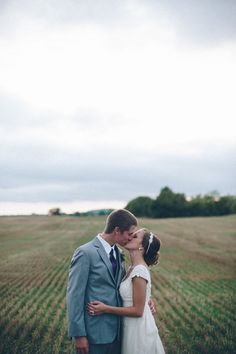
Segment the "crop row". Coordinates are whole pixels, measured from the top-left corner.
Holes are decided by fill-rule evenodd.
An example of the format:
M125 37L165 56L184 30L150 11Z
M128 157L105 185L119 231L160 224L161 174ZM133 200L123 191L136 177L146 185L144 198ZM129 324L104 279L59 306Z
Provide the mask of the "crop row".
M188 352L189 349L187 344L191 343L195 343L195 349L193 349L193 345L191 344L191 353L196 353L213 350L214 353L230 353L233 347L233 332L232 328L235 328L235 321L233 314L229 316L231 308L231 314L233 306L232 301L233 295L228 297L228 302L224 301L224 306L219 307L221 295L217 298L212 299L210 295L217 286L213 283L212 290L210 285L196 282L190 282L178 279L169 280L170 276L153 273L153 277L154 295L159 301L158 312L158 317L162 324L164 338L168 344L169 352L178 353ZM207 338L215 339L207 344L206 341ZM218 290L222 287L219 281ZM178 341L179 348L175 346ZM227 337L227 343L224 342Z

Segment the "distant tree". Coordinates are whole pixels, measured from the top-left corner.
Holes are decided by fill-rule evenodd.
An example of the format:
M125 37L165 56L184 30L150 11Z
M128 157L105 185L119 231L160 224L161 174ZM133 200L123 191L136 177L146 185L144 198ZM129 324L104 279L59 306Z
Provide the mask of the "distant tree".
M209 195L205 195L203 198L203 207L204 213L203 211L203 216L213 216L217 215L217 208L216 204L217 204L215 197L216 196Z
M186 215L189 216L199 216L204 215L204 203L201 195L198 195L194 197L189 201L187 202L186 211Z
M159 195L153 203L152 212L152 216L154 217L161 218L174 217L183 216L185 215L186 205L186 198L184 194L176 193L175 193L168 187L163 187Z
M151 217L152 215L153 200L149 197L144 196L140 196L130 201L125 208L126 209L133 213L135 216L140 217Z
M215 196L208 194L204 196L200 195L196 195L198 196L192 198L187 204L187 216L214 216L218 215L217 206L217 205L219 198Z
M114 210L112 209L101 209L99 210L98 211L98 215L103 216L108 215Z
M208 196L212 196L215 200L219 200L220 198L220 192L219 194L218 190L213 190L208 193L207 194Z
M236 214L236 196L229 196L228 199L229 197L231 201L230 205L231 203L230 210L231 214Z
M216 203L217 205L218 216L219 215L223 215L232 214L236 213L236 197L232 196L224 196L219 199L220 200Z
M50 216L61 215L61 211L60 208L52 208L48 211L48 215Z
M85 212L81 212L77 211L69 215L74 216L82 216L80 217L89 216L103 216L108 215L114 210L112 209L100 209L96 210L90 210Z
M144 196L138 197L132 200L127 204L126 208L139 217L167 218L171 217L192 216L216 216L232 214L236 214L236 196L226 196L220 197L219 191L213 191L205 195L198 195L187 200L186 199L185 194L179 193L175 193L167 186L161 189L159 196L154 200L149 197Z

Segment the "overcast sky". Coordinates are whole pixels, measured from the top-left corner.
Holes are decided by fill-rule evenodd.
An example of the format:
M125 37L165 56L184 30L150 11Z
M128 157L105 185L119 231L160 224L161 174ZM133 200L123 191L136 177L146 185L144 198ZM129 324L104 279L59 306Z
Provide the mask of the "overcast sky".
M217 190L223 195L236 193L236 0L123 0L119 1L105 0L42 0L36 3L29 0L0 0L0 137L1 141L0 158L0 214L15 214L46 213L50 207L57 206L66 212L111 207L124 207L130 199L143 195L156 197L162 187L167 186L188 196Z

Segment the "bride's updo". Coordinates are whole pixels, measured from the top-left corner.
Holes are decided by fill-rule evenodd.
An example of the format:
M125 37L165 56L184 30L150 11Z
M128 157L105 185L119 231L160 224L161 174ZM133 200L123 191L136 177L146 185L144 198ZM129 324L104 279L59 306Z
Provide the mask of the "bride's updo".
M144 228L144 233L142 243L143 249L144 247L144 255L143 253L144 260L145 262L148 266L158 264L160 245L160 241L156 235L155 235L151 232L145 229Z

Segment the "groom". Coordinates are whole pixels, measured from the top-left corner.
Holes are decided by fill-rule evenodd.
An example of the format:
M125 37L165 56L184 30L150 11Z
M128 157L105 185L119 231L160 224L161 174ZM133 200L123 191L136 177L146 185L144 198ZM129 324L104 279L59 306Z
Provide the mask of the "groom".
M137 228L137 220L133 214L123 208L112 212L107 218L105 228L103 233L99 234L91 241L83 245L76 250L72 258L68 281L67 294L68 329L69 337L73 337L75 344L76 352L82 354L120 354L120 317L115 315L105 314L98 316L90 316L86 307L89 302L96 300L101 301L112 306L122 306L118 289L125 270L122 265L122 261L120 251L116 245L117 244L124 246L131 240L133 234Z

